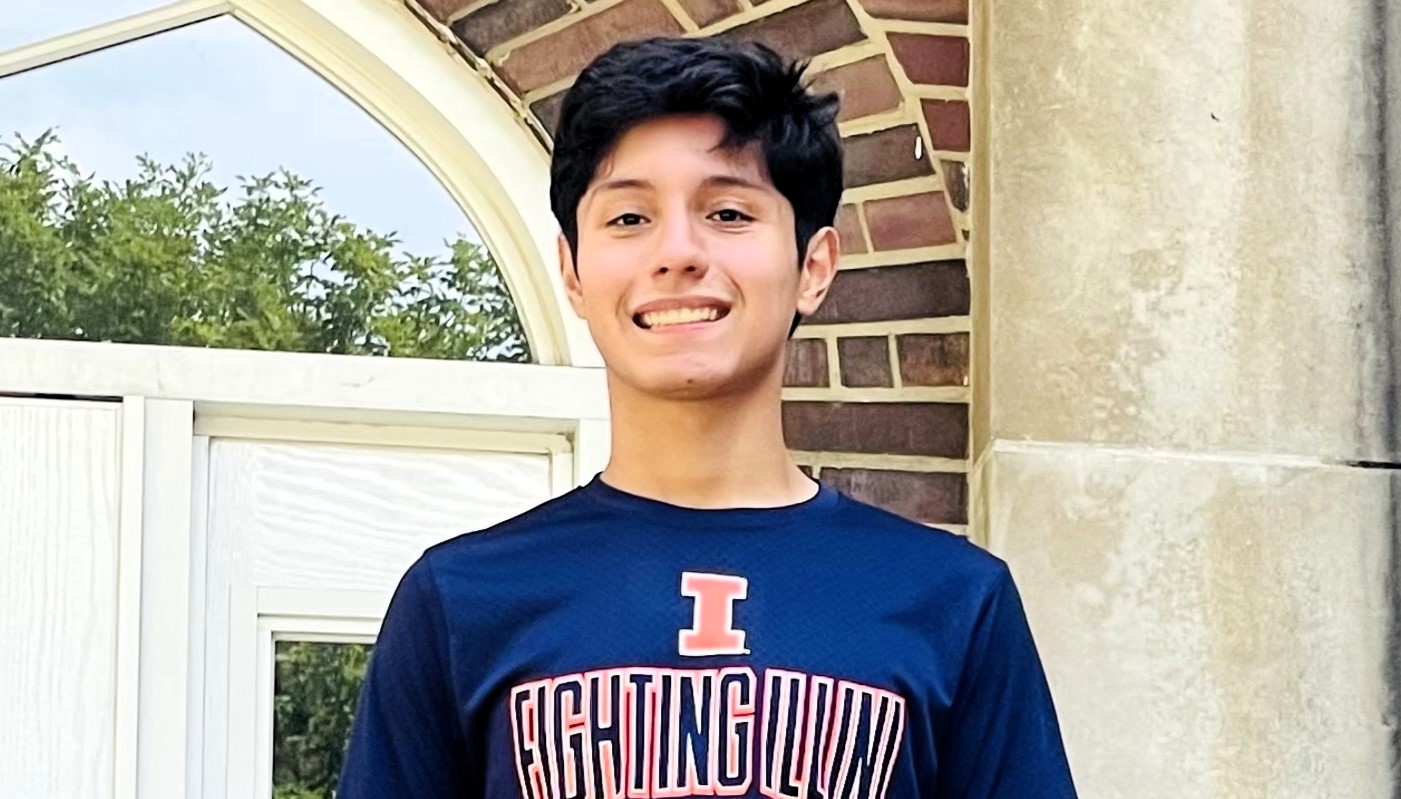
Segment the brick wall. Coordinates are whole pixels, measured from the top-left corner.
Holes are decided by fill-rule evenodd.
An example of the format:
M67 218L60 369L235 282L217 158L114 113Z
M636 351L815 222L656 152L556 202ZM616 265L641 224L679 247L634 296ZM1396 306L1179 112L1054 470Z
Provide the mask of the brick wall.
M418 3L476 67L486 73L547 148L564 92L585 63L616 41L658 34L739 37L765 42L788 56L811 58L817 85L841 93L844 105L839 122L846 147L847 191L837 220L845 245L844 267L821 311L802 325L790 347L784 415L788 441L800 463L828 484L920 521L958 529L967 519L970 299L967 265L970 129L968 0L409 0Z

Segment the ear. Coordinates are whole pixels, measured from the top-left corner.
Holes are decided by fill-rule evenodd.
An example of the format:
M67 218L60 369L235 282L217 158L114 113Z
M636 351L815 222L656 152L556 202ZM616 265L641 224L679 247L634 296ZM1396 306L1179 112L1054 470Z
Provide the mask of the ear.
M830 226L817 231L809 242L800 275L797 303L797 312L804 317L812 315L825 298L838 270L841 246L838 232Z
M576 315L582 319L586 318L584 313L585 303L572 250L565 236L561 233L557 237L557 246L562 280L566 295Z

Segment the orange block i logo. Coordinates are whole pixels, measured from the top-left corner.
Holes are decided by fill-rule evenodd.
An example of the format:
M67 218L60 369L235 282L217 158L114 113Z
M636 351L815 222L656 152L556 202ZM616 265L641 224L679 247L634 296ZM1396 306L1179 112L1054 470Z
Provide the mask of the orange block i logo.
M683 572L681 578L681 595L694 598L693 623L692 628L680 631L678 644L680 656L738 655L751 654L745 646L745 631L734 629L734 601L747 599L747 579L742 577L696 572Z

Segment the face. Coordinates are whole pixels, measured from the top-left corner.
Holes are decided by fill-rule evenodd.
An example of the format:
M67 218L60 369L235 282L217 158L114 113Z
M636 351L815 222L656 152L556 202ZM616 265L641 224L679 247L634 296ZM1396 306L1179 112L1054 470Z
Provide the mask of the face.
M817 309L835 273L839 248L835 230L825 228L812 238L799 269L792 207L769 179L756 146L736 151L718 149L726 130L722 121L711 116L675 116L649 121L628 131L601 165L578 208L577 264L562 237L560 251L564 282L575 311L588 325L612 378L646 395L678 399L705 399L781 385L785 343L795 313L809 314Z

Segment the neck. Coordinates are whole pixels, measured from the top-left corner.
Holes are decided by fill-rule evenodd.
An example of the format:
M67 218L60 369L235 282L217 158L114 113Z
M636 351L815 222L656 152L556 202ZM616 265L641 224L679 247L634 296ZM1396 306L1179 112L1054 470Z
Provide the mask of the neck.
M611 487L641 496L692 508L773 507L796 504L812 497L817 487L793 463L783 440L780 381L731 397L696 400L663 400L639 393L618 383L610 385L612 455L602 477Z

